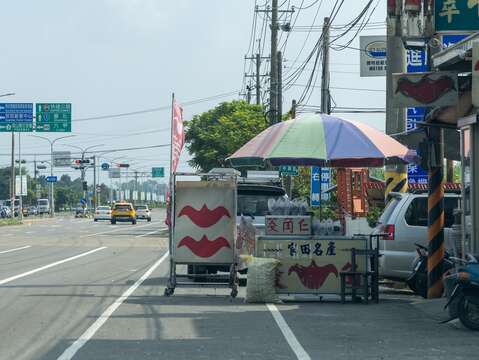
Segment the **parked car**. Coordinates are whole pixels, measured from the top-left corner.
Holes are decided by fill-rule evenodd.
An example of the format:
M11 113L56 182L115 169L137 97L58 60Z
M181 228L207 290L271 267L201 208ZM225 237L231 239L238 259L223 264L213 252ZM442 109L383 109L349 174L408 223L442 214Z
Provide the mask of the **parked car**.
M120 203L116 203L113 207L111 215L111 224L116 224L117 221L124 222L131 222L133 226L134 225L135 225L137 221L136 216L136 212L132 204L130 203L126 203L122 202Z
M38 210L36 206L30 206L29 208L28 206L28 211L30 215L38 215Z
M15 199L14 202L14 214L12 214L16 217L19 216L20 210L20 201L19 199ZM12 201L10 200L6 200L5 202L5 206L9 207L11 210L11 205Z
M380 240L380 251L382 255L379 259L379 267L380 275L390 279L404 281L409 277L413 268L415 259L417 255L415 243L428 247L428 214L427 193L422 193L390 193L390 198L373 232L388 234L383 240ZM446 193L444 202L445 222L445 229L444 233L446 249L451 250L453 246L451 238L451 227L454 221L453 210L457 208L460 195L455 193Z
M94 221L96 222L99 220L111 220L111 214L112 212L110 207L108 206L98 206L95 211L94 217Z
M144 219L148 221L149 222L151 222L151 212L148 207L147 205L137 205L135 206L136 214L136 218L139 219Z
M237 226L242 216L250 217L256 230L256 235L264 235L265 231L265 217L268 213L268 200L287 197L285 191L281 186L274 184L254 182L239 182L237 188Z
M11 210L9 207L3 205L1 206L0 207L0 218L8 218L12 217Z

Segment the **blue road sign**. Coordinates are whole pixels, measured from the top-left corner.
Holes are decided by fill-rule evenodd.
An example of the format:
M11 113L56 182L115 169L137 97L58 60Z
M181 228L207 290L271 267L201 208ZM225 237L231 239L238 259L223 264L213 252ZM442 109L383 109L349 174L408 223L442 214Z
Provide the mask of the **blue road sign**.
M101 166L102 170L109 170L110 165L107 163L102 163Z
M443 46L447 48L448 47L457 43L470 35L468 34L445 34L443 35L442 36L442 40Z
M321 189L321 168L319 167L312 167L311 170L311 206L314 207L319 207L320 205L321 193L320 195Z
M0 103L0 132L33 132L33 103Z
M311 207L318 207L321 205L321 201L325 201L329 200L330 196L325 191L330 187L331 177L330 169L328 168L312 167L311 172Z
M87 200L83 198L81 198L80 201L80 203L84 205L85 204L87 203Z
M54 183L57 182L58 178L57 180L57 176L47 176L46 179L46 181L50 183Z
M425 50L407 50L407 72L411 73L420 72L424 72L428 71L426 52ZM426 113L425 108L421 107L414 107L412 108L407 108L406 130L409 131L413 130L417 128L417 122L423 121ZM428 179L428 173L418 165L408 165L408 179L409 183L427 183Z

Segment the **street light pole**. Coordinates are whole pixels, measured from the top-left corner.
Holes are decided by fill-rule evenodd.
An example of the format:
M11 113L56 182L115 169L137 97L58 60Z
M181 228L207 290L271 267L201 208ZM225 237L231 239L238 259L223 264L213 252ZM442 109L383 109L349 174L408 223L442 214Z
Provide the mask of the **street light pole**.
M14 206L16 196L15 183L15 134L12 130L11 137L11 172L10 193L11 205L11 209L12 219L14 216L14 210L15 204ZM0 94L0 97L5 97L17 95L14 93L6 93L4 94Z
M48 141L50 144L50 150L51 154L50 161L51 161L50 166L50 176L53 177L53 169L54 165L53 152L53 147L56 141L67 138L73 137L76 135L69 135L56 138L54 140L50 140L49 138L37 135L31 135L29 136L34 137L42 139ZM55 213L54 202L54 183L50 182L49 190L50 212L50 216L53 217Z

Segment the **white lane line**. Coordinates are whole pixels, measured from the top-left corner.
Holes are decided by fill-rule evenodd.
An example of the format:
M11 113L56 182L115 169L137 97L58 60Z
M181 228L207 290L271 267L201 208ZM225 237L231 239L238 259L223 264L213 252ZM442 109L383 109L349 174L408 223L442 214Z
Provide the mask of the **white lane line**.
M291 329L288 325L276 306L273 304L266 304L267 308L271 313L278 326L283 334L284 337L295 354L298 360L311 360L310 356L304 349L295 336Z
M164 227L166 228L161 228L157 230L149 232L135 236L135 238L139 238L148 236L149 235L150 235L163 231L168 228Z
M72 261L77 259L94 253L103 250L107 248L106 246L103 246L78 255L73 256L41 267L28 271L24 273L20 274L1 280L0 281L0 285L3 285L12 281L25 277L44 270L63 264L67 262Z
M21 250L26 249L31 247L31 245L27 245L29 246L25 246L17 248L1 251L0 250L0 254L4 254L12 252Z
M153 225L157 223L149 223L151 224L141 225L133 225L129 227L127 226L121 226L118 228L114 230L112 230L101 232L85 235L79 236L82 237L91 237L93 236L107 234L116 232L120 231L124 231L133 230L135 229Z
M88 329L69 347L65 350L57 360L70 360L95 334L123 302L143 283L164 260L168 258L169 253L167 251L163 256L150 267L139 279L108 307Z

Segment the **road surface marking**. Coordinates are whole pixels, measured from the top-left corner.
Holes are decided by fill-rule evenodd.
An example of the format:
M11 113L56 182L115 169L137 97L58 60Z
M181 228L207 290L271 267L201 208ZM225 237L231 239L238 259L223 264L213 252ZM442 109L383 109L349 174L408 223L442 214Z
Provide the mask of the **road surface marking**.
M164 260L168 258L169 252L167 251L164 255L149 268L139 279L108 307L86 331L71 345L67 348L57 360L71 360L77 352L88 342L103 325L122 303L143 283Z
M4 254L20 250L26 249L31 247L31 245L27 245L29 246L25 246L21 247L8 250L0 251L0 254Z
M312 360L308 354L301 345L288 325L278 309L274 304L266 304L267 307L280 329L289 345L295 354L298 360Z
M163 231L167 229L166 227L162 228L161 228L157 230L149 232L135 236L135 238L138 238L143 237L157 233Z
M0 280L0 285L3 285L10 282L33 274L62 264L94 253L107 248L107 247L103 246L78 255L73 256L53 263L34 269L21 274L16 275L2 280Z
M90 237L98 235L100 235L112 233L124 230L126 231L129 230L133 230L135 229L153 225L157 223L149 223L151 224L141 225L134 225L129 227L125 226L123 228L123 226L116 229L107 231L101 232L85 235L79 236L82 237Z

